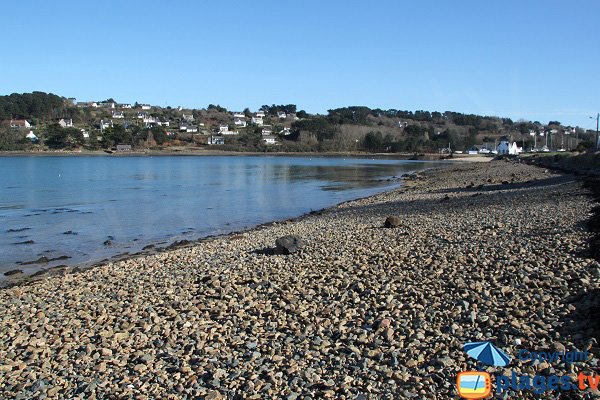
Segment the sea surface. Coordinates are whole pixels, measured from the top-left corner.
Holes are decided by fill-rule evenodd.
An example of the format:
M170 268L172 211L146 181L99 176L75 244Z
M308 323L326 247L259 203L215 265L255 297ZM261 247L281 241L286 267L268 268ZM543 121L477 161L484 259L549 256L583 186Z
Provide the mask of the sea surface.
M4 272L20 268L27 274L58 265L93 264L125 253L134 254L147 246L164 247L178 240L196 240L206 236L223 234L249 228L266 222L294 217L345 201L371 195L399 185L398 177L405 173L433 166L431 162L347 158L259 156L160 156L154 157L21 156L17 157L0 157L0 280L5 279ZM49 262L35 263L44 256Z

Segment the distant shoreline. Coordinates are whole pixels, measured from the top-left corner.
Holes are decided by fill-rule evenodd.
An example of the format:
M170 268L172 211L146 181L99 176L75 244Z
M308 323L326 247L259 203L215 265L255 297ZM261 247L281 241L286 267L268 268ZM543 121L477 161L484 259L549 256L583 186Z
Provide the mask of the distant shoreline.
M144 151L116 152L108 153L104 151L44 151L38 152L16 151L0 151L0 157L15 157L30 156L37 157L48 156L52 157L69 156L79 157L86 156L109 157L133 157L176 156L251 156L306 157L321 157L325 158L332 157L339 158L343 157L356 158L390 159L403 160L428 161L435 160L458 161L491 161L490 157L475 155L454 155L453 158L446 159L444 155L432 153L420 154L416 155L412 153L377 153L355 152L246 152L222 150L186 150L156 151Z

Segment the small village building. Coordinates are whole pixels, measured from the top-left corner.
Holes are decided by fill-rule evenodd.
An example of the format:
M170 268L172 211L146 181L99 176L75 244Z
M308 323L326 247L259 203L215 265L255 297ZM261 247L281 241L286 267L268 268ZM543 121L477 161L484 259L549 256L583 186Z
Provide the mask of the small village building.
M116 148L117 151L120 152L128 152L132 151L132 146L128 144L118 144Z
M32 142L36 142L38 141L38 137L32 132L34 131L29 131L29 132L26 136L26 138L30 140Z
M58 122L59 125L63 128L69 127L73 127L73 123L72 119L68 118L61 118Z
M123 103L125 104L120 104L120 108L123 109L131 109L132 107L132 105L127 103Z
M256 117L252 117L251 122L256 125L261 126L263 125L263 119L262 117L254 116Z
M291 129L288 127L284 127L279 133L280 135L287 136L291 134Z
M26 129L31 128L31 125L27 120L21 119L17 120L11 120L10 123L10 127L14 129Z
M112 120L101 120L100 123L100 128L101 130L109 128L113 126L113 124Z
M194 117L193 114L184 114L186 113L182 114L182 118L186 121L190 122L194 121Z
M116 119L123 119L124 117L124 113L121 111L115 111L112 113L112 117Z
M259 111L255 113L255 116L259 118L264 118L266 116L264 111Z
M229 131L229 128L227 124L220 124L219 129L219 133L225 133Z
M210 136L208 139L208 145L223 145L225 144L224 137L220 136Z
M276 138L273 136L265 136L264 135L263 140L267 145L272 145L277 143Z
M522 153L522 148L518 147L516 142L514 142L510 143L509 139L505 137L502 137L497 147L497 150L498 154L518 155L521 151Z
M273 131L272 132L272 127L269 125L265 125L262 130L262 135L265 136L272 135Z
M247 120L246 122L245 118L241 118L235 117L234 120L234 124L235 126L246 127L247 125Z
M286 119L287 117L286 113L283 111L278 111L277 115L279 119Z
M150 110L151 108L151 106L147 104L141 104L140 106L142 110Z

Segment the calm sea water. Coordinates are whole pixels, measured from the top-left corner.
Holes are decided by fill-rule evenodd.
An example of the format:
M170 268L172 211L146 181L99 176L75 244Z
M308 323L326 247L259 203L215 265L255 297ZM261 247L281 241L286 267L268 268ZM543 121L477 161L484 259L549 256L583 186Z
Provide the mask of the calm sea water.
M348 200L380 192L398 184L385 179L428 167L433 163L409 161L327 158L275 157L228 157L224 156L188 157L55 157L18 157L0 157L0 279L5 279L3 272L18 268L26 273L61 264L89 264L121 254L138 252L146 245L166 246L176 240L192 240L211 235L228 233L270 221L292 217ZM41 258L58 259L45 264L20 264Z

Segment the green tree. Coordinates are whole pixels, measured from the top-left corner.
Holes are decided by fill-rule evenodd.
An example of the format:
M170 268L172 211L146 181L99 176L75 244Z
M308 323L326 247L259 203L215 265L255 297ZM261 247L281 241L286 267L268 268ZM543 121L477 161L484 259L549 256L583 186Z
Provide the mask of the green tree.
M71 149L80 146L84 143L83 135L79 129L73 128L62 128L59 124L55 123L48 126L46 131L44 143L51 149Z

